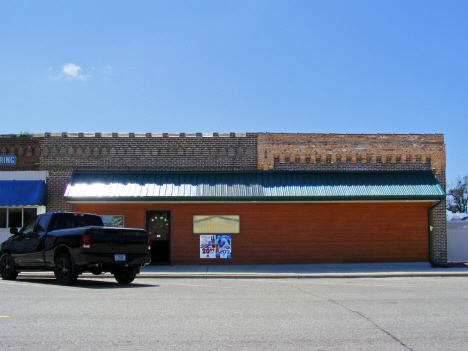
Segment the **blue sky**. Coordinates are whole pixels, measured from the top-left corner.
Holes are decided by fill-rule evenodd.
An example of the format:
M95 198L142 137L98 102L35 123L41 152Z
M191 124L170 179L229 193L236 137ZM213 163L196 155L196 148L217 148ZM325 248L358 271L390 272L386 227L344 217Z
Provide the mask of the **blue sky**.
M468 173L468 153L466 149L468 98L468 1L347 1L31 1L2 1L0 8L0 134L28 132L221 132L376 133L444 133L447 147L447 178L449 182Z

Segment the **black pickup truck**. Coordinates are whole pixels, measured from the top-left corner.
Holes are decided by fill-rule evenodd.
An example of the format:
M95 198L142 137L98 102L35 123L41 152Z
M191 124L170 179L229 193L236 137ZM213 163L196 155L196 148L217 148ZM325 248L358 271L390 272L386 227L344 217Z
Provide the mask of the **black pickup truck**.
M59 212L40 214L28 221L20 231L15 228L10 229L12 236L0 245L0 272L3 280L15 280L19 272L45 270L53 270L58 283L62 285L71 285L75 283L79 274L87 271L97 275L107 271L113 274L118 283L125 284L131 283L140 271L140 267L149 264L151 260L149 235L145 230L139 229L118 228L104 227L101 217L97 215L77 213Z

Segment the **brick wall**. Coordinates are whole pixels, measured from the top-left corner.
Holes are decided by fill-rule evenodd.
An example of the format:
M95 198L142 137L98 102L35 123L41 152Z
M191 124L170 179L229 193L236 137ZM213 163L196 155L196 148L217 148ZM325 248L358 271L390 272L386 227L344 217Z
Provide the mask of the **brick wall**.
M238 134L234 133L188 134L182 133L178 134L100 133L70 133L54 134L47 133L34 135L41 140L40 145L42 155L40 165L41 169L60 168L87 171L229 171L244 171L257 169L257 133Z
M258 169L263 170L294 170L298 169L309 170L390 170L431 169L439 175L445 168L445 147L443 135L415 135L411 134L405 135L381 135L377 134L369 135L327 134L276 134L258 133ZM428 168L425 163L431 164Z
M447 231L446 208L446 201L442 201L433 209L432 214L432 227L433 225L432 234L433 250L432 257L434 261L440 264L447 264ZM440 174L436 174L436 178L443 189L446 193L446 182L445 169Z
M31 136L19 137L15 135L0 135L0 155L15 155L17 158L17 164L14 166L0 166L0 171L14 171L35 170L39 170L40 152L39 139L35 138Z
M63 195L66 187L72 175L73 171L69 169L49 169L48 175L46 183L47 189L47 212L60 211L73 211L73 205L65 201Z

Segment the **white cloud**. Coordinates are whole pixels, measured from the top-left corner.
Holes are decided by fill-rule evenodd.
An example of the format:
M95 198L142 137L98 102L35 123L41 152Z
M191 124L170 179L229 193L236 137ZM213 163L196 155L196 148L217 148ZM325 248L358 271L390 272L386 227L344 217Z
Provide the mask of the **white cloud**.
M93 76L89 75L85 75L81 74L82 68L79 66L72 63L68 63L62 66L62 73L66 78L70 80L75 79L85 80Z

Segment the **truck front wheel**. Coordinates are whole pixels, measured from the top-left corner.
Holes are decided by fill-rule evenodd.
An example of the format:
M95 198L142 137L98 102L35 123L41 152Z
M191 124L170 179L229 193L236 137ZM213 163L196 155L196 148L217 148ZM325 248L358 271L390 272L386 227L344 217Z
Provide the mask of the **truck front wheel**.
M18 275L16 271L14 266L14 262L10 254L9 253L5 253L1 256L0 261L0 270L1 276L3 280L15 280Z
M130 284L135 279L136 275L136 273L131 269L122 269L120 270L119 270L114 273L114 276L116 280L119 284Z
M64 253L60 253L57 257L55 261L55 269L54 271L57 282L61 285L72 285L76 282L78 275L73 274L72 267L72 263L71 259L68 254Z

